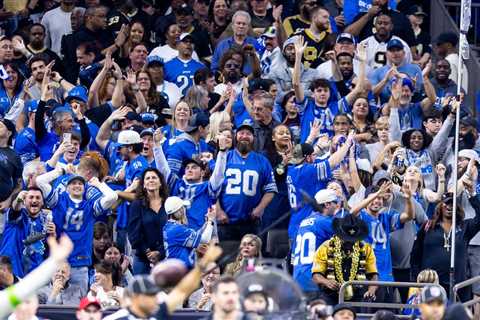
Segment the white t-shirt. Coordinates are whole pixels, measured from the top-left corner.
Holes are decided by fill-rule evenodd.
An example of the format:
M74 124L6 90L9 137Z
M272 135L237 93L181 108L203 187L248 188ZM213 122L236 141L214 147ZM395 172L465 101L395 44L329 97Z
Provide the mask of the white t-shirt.
M162 94L165 98L168 98L168 103L171 108L174 108L178 102L182 97L182 94L180 89L173 83L166 81L164 81L162 85L158 85L156 89L158 93ZM164 96L166 95L167 97Z
M373 35L360 42L360 44L366 44L367 61L367 65L373 69L379 68L385 66L387 60L386 56L387 46L387 42L379 42ZM405 52L405 63L410 64L412 61L412 56L411 51L409 45L405 41L400 38L393 35L391 39L395 39L399 40L403 44Z
M57 8L47 11L41 20L41 24L45 26L46 30L45 45L53 51L58 55L61 56L61 42L62 36L72 32L71 25L71 19L70 21L71 12L65 12L58 6Z
M179 53L178 54L178 50L171 48L167 43L163 46L156 47L150 52L149 57L153 56L157 56L163 59L164 63L165 63L174 58L178 57ZM193 60L199 61L199 57L195 51L193 51L192 56Z
M458 78L457 80L458 76L459 57L457 53L451 53L444 58L450 63L451 71L449 78L450 79L456 83L457 83ZM467 94L468 88L468 71L464 63L462 66L462 88Z
M332 68L332 60L329 60L319 65L316 70L318 71L318 77L324 79L329 79L333 77ZM353 70L355 75L358 75L360 70L360 61L358 61L355 57L353 60ZM367 64L365 70L366 75L368 75L372 70Z

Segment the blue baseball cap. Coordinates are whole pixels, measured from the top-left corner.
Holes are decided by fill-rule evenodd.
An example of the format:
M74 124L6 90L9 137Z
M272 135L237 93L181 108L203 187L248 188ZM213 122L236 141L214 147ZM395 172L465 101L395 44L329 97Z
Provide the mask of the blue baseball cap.
M141 122L145 124L154 124L155 120L155 115L151 113L142 113L141 116Z
M151 56L148 56L146 60L146 65L147 67L156 65L161 66L165 65L164 64L164 60L160 56L156 56L155 55Z
M79 85L80 86L76 86L69 91L68 95L65 100L67 102L69 102L74 99L77 100L81 101L85 103L88 101L88 90L85 86Z
M31 113L36 112L36 111L38 107L38 100L29 100L27 101L26 102L26 107L28 112Z
M391 39L387 44L387 50L395 49L404 49L404 45L403 44L400 40L396 39Z
M86 181L82 176L78 175L72 175L68 178L67 182L67 186L68 185L74 181L76 180L81 181L84 185L86 182Z
M402 81L402 86L408 86L411 91L414 92L415 88L414 87L413 81L409 78L403 78Z
M152 137L154 133L154 129L152 128L148 128L141 131L143 132L140 133L140 137L142 137L146 135L151 135Z

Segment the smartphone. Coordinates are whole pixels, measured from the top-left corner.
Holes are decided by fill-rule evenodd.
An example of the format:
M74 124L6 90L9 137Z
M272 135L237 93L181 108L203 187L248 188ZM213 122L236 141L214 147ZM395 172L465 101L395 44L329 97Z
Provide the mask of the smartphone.
M64 133L63 136L63 141L67 143L71 143L71 133Z

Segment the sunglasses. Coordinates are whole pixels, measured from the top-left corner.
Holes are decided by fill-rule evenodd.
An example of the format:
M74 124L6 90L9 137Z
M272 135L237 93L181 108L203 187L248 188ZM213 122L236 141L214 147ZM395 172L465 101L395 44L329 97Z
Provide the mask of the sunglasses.
M239 64L229 63L227 64L225 64L225 68L230 68L228 69L235 68L240 68L240 65Z

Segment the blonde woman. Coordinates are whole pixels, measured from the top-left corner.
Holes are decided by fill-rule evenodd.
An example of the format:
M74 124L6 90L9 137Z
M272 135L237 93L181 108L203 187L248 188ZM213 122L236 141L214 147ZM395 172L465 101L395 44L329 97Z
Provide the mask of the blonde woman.
M189 120L192 115L192 109L187 103L183 101L179 101L173 110L172 115L172 120L171 124L166 125L162 128L162 132L165 138L165 142L161 142L165 151L176 142L177 137L182 134L183 134L188 125Z
M214 113L210 115L209 131L206 138L206 142L208 143L212 142L216 143L216 138L222 131L227 130L231 130L233 126L230 115L225 111L214 112Z
M439 278L438 274L435 270L429 269L425 269L418 274L416 283L434 284L439 285ZM410 288L408 293L408 297L407 304L418 304L421 302L420 299L421 288ZM404 315L411 315L413 314L419 317L420 313L420 309L415 309L405 308L402 313Z
M247 264L249 259L254 258L258 259L262 257L261 251L262 247L262 240L257 236L253 234L245 234L241 240L240 245L240 251L236 258L234 262L228 264L225 269L224 274L226 275L235 276L241 272Z

